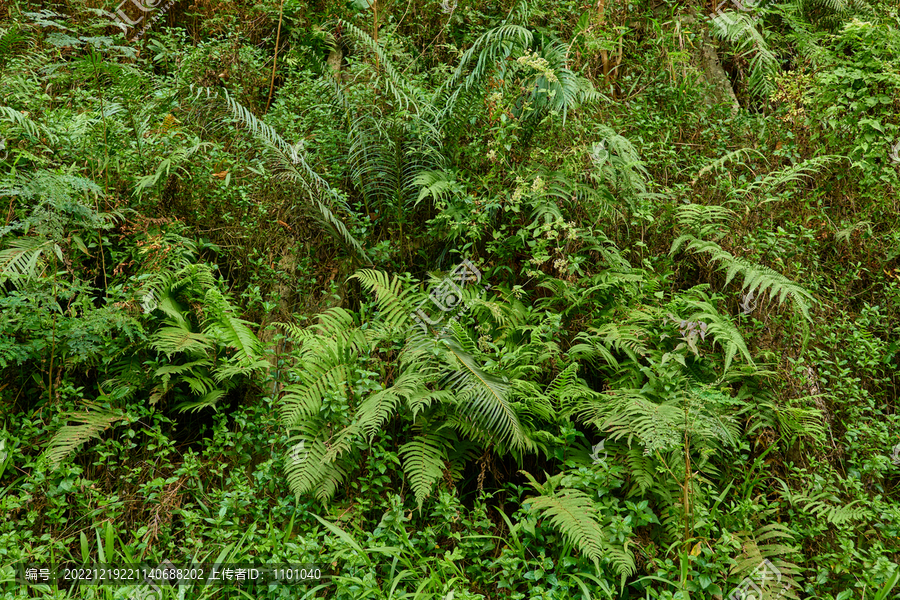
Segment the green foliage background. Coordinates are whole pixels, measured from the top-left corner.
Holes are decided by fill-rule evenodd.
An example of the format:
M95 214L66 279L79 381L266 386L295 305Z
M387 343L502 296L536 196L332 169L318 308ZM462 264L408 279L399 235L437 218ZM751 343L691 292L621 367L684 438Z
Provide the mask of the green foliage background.
M318 565L326 577L294 586L163 588L163 598L723 599L752 580L763 599L886 600L900 591L900 179L900 19L897 6L878 0L733 4L640 0L630 4L576 2L213 0L159 4L12 0L0 8L0 510L0 591L7 598L131 598L138 590L122 586L25 585L15 579L18 565L202 562ZM481 281L464 287L455 313L438 311L434 293L463 259L478 267ZM739 106L728 104L704 75L703 53L713 51L720 61ZM412 317L420 308L439 324L429 328ZM779 575L760 582L761 564ZM116 24L120 10L138 25Z

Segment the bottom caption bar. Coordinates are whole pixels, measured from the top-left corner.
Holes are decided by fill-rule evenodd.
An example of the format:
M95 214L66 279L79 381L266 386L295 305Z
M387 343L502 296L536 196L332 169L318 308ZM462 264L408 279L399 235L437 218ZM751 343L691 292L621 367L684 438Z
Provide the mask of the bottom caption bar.
M74 564L53 565L41 564L15 564L17 581L24 585L55 585L67 587L79 585L89 586L110 585L148 585L159 588L186 585L237 585L242 584L265 585L304 585L320 583L330 578L318 565L304 564L252 564L248 563L222 564L201 564L179 565L167 561L157 565L142 563L133 565L111 564L80 565Z

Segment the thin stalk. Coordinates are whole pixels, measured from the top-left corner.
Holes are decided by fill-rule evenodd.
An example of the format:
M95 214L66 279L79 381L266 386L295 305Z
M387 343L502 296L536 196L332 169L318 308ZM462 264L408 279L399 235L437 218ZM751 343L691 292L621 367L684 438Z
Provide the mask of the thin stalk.
M689 424L688 420L689 410L689 398L687 398L685 404L685 425L684 434L685 456L685 477L683 489L683 493L685 538L686 544L690 544L686 541L692 539L692 525L690 515L690 487L692 476L691 470L690 449Z
M275 54L273 60L273 66L270 83L270 88L265 112L268 112L272 99L274 85L274 81L277 64L277 60L280 41L280 34L283 16L283 8L284 0L281 0L279 15L279 19L276 38Z
M49 367L48 388L48 405L52 405L53 395L53 371L55 355L55 335L57 324L57 319L54 313L51 343L51 354ZM54 271L53 275L54 279L54 288L53 297L56 298L57 294L56 274L57 272L57 260L54 252L53 264L54 266Z
M105 113L103 93L99 83L99 76L97 70L97 58L96 54L91 54L91 62L95 77L95 82L101 107L101 115L104 126L104 147L106 158L104 169L106 180L106 189L109 189L109 173L107 168L109 161L108 126ZM97 232L103 273L105 297L108 297L108 284L105 265L105 254L101 234L99 230ZM99 213L99 200L96 200L97 213ZM51 379L52 377L52 360L51 362Z
M378 0L374 0L376 1L371 4L374 16L373 31L373 39L377 47L378 44ZM379 70L380 64L378 53L377 52L375 57L376 61L376 71Z

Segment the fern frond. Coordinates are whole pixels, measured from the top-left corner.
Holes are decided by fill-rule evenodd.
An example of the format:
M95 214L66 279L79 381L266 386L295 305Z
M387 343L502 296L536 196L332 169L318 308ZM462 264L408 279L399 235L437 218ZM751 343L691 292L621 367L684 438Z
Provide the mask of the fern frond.
M628 468L632 479L639 490L640 494L643 494L653 486L658 476L656 472L654 460L646 455L640 448L636 446L628 447L625 457L625 463Z
M757 150L749 148L743 148L728 153L704 166L697 173L691 183L694 185L701 177L707 173L720 170L727 163L739 160L741 156L749 157L751 153L755 153L765 161L765 155L761 152ZM745 164L741 160L741 165Z
M302 356L301 382L286 387L284 396L281 403L281 421L288 426L296 426L304 417L318 414L322 399L327 392L335 392L346 396L352 373L350 367L357 361L357 354L350 346L330 340L322 340L315 344L304 346Z
M364 269L350 277L359 280L363 287L370 291L375 293L377 303L384 329L388 330L405 331L409 328L411 321L410 315L414 309L412 302L413 292L404 288L403 281L395 275L389 279L387 273L375 270Z
M192 412L196 413L205 408L215 407L217 402L226 394L225 390L219 389L215 389L203 394L195 400L181 402L175 406L176 410L183 412Z
M557 402L557 404L561 404L561 397L570 396L573 388L581 389L581 383L577 377L578 367L578 363L574 362L564 369L548 384L544 394Z
M799 436L807 436L813 439L817 443L824 443L827 437L826 423L822 411L816 408L804 408L796 406L780 406L772 405L780 430L792 440ZM815 398L814 396L793 399L791 404Z
M53 129L33 120L23 111L17 110L8 106L0 106L0 122L7 122L12 123L20 130L28 136L36 140L44 138L48 146L55 146L58 142L58 138Z
M407 405L412 412L413 420L420 414L424 412L434 404L443 404L454 405L457 400L452 390L430 390L426 388L421 388L408 397Z
M611 400L607 395L586 388L580 393L561 395L559 408L561 416L568 418L573 416L578 423L599 423L608 413L608 407Z
M751 16L742 12L729 11L719 14L712 19L715 26L712 31L716 36L737 44L740 49L751 56L750 63L750 89L753 94L759 96L767 96L774 90L774 78L780 71L780 63L777 56L773 53L767 41L763 35L757 28Z
M328 462L325 458L329 451L324 438L319 436L316 428L309 423L300 423L290 431L296 432L289 440L290 445L285 468L289 486L298 497L315 490L317 498L324 501L333 496L338 486L348 473L339 461Z
M240 362L252 362L261 358L261 345L257 337L248 326L249 322L240 319L234 314L235 309L220 291L216 287L212 287L206 291L205 304L210 315L203 327L204 334L214 338L224 345L236 350L236 356Z
M755 181L742 189L734 190L738 194L755 194L764 193L784 184L800 181L805 177L812 178L827 166L841 160L846 160L845 157L833 155L823 155L806 160L783 169L768 174L759 181Z
M50 441L46 450L46 455L55 469L81 445L93 438L99 437L101 433L107 430L117 422L130 419L131 418L120 409L105 409L97 406L87 405L88 411L84 412L74 412L63 416L65 421L76 421L78 425L65 425L61 427Z
M741 334L728 316L722 314L712 305L709 297L703 292L699 290L693 290L698 299L687 301L687 305L697 310L689 317L690 321L707 323L707 332L725 349L725 361L722 373L727 372L735 355L740 352L750 365L754 365L751 355Z
M751 534L744 533L740 534L742 553L731 569L731 573L741 578L749 578L756 585L767 592L777 592L782 597L798 600L798 596L793 590L799 586L795 579L800 573L800 567L784 558L797 551L794 547L779 542L793 542L793 532L779 523L773 523L761 527Z
M810 304L815 302L814 297L801 286L770 268L753 263L733 255L714 242L701 240L691 235L687 234L679 237L673 242L670 254L674 254L687 242L687 249L696 252L703 252L709 254L712 261L721 263L720 269L727 268L725 286L739 273L744 276L743 289L755 293L764 293L768 290L770 300L777 295L781 304L789 296L795 308L805 319L810 320L809 312Z
M431 492L434 484L442 475L447 457L445 449L449 445L446 437L439 428L434 431L428 431L427 427L422 427L421 432L400 448L405 473L415 494L420 512L425 500Z
M243 124L256 138L262 142L273 158L272 168L281 178L300 184L307 193L311 202L312 214L335 238L342 242L359 257L365 260L366 254L359 243L346 226L334 213L335 205L347 213L351 212L347 204L341 197L308 163L298 147L290 145L272 128L231 97L227 91L223 90L224 100L234 119ZM192 93L196 90L196 99L205 91L208 98L218 98L218 92L212 92L207 88L195 88L192 84L191 89Z
M391 387L371 395L359 405L356 415L356 421L371 439L380 429L385 420L389 417L404 398L410 403L413 399L421 400L422 394L433 394L425 386L426 379L421 373L414 369L408 369L401 373L396 379ZM417 412L421 406L412 406L414 420Z
M356 39L360 45L374 53L378 58L379 68L384 71L385 78L378 78L378 84L382 83L394 100L396 108L403 110L409 110L414 113L418 114L420 110L413 93L408 90L407 79L397 72L393 64L380 45L363 30L353 24L341 19L337 19L338 24L347 35Z
M595 180L608 186L620 194L624 195L626 199L633 199L647 193L647 181L650 175L636 148L629 140L606 125L598 125L595 134L601 141L593 144L589 153L589 157L595 168Z
M170 356L173 354L182 352L192 354L205 353L213 348L212 340L210 336L200 333L195 333L171 323L170 325L162 327L150 337L150 342L153 348Z
M38 237L21 237L8 242L8 247L0 252L0 285L9 278L14 286L19 287L20 283L36 278L41 260L45 252L53 250L61 257L61 248L51 240Z
M839 499L828 492L822 492L810 495L803 492L788 492L787 496L792 505L797 506L833 525L841 526L851 522L867 520L873 515L870 508L861 504L859 500L853 501L847 504L841 504ZM788 489L784 485L782 489Z
M454 369L445 376L444 381L455 393L458 400L458 409L463 417L474 427L501 442L510 445L514 450L521 449L526 445L524 432L516 412L507 399L509 385L497 377L484 372L476 365L472 356L464 351L457 341L451 339L446 341L447 352L454 360Z
M706 238L715 233L725 234L719 230L719 226L727 224L736 218L736 212L721 206L713 205L687 204L678 207L676 218L679 224L683 227L693 231L699 238Z
M434 123L438 125L449 121L449 117L453 115L459 99L481 82L488 70L501 64L517 50L528 48L533 39L532 33L523 26L511 24L505 24L483 33L469 49L464 52L457 67L451 76L436 92L430 104L436 107L443 107L437 112ZM475 65L469 70L474 58Z
M618 369L619 363L613 352L619 352L625 354L632 362L639 362L640 358L648 354L650 349L645 345L647 337L647 329L641 323L648 323L651 317L648 313L638 310L634 310L624 319L609 322L598 328L591 328L586 332L579 333L575 339L576 343L569 349L569 357L574 360L586 359L594 362L599 358Z
M635 572L634 557L624 548L620 548L608 542L603 529L602 520L591 498L583 492L572 489L564 489L551 492L538 484L529 473L522 471L529 479L531 484L541 495L529 498L527 502L533 509L540 511L542 518L549 520L552 526L562 533L564 537L595 564L604 559L608 560L619 575L628 576Z
M172 375L190 374L198 367L208 367L212 366L212 360L209 358L202 358L202 359L175 365L167 365L157 368L153 375L157 377L162 377L164 381L168 381Z
M685 425L682 407L667 403L656 404L633 390L616 390L604 394L608 401L604 414L593 421L601 431L608 432L611 440L617 440L626 436L626 443L630 446L633 439L637 439L648 453L663 452L678 447L683 440L682 432Z

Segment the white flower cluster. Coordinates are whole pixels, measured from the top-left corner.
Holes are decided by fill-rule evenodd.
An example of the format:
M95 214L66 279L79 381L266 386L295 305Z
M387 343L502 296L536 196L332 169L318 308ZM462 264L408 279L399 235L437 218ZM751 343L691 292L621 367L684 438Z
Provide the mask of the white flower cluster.
M518 64L529 66L543 74L547 80L558 84L558 79L556 75L549 65L548 61L535 52L521 56L517 60Z

